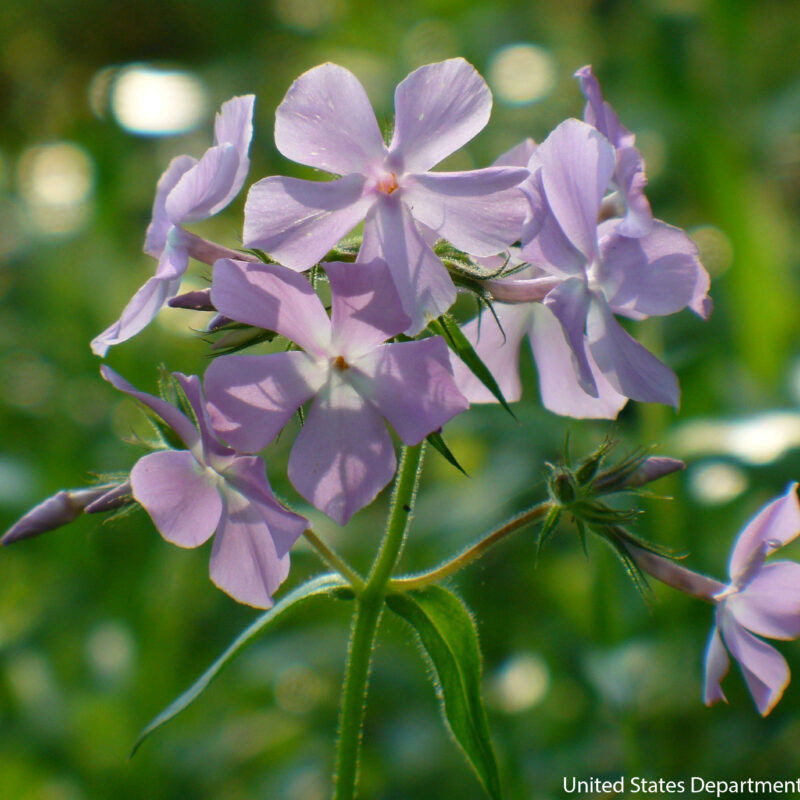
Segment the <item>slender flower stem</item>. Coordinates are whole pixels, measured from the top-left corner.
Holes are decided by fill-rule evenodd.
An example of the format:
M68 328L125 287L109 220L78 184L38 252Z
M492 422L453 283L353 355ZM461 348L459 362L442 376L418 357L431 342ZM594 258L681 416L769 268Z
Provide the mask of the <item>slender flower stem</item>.
M673 588L709 603L715 604L714 596L726 588L725 584L686 568L667 558L658 555L626 541L625 546L638 565L643 571L665 584Z
M356 593L361 593L364 589L366 584L361 576L331 547L326 543L310 528L304 531L303 535L322 559L331 567L342 575L349 582Z
M402 591L420 588L443 579L459 571L484 555L489 549L509 535L546 515L553 504L549 501L545 501L512 519L499 528L492 532L451 560L428 572L414 576L398 578L391 581L390 588Z
M366 584L357 598L353 619L343 689L340 716L333 800L353 800L356 796L360 745L372 652L383 607L387 586L402 549L412 512L420 475L424 448L422 443L411 447L404 447L390 505L387 527Z

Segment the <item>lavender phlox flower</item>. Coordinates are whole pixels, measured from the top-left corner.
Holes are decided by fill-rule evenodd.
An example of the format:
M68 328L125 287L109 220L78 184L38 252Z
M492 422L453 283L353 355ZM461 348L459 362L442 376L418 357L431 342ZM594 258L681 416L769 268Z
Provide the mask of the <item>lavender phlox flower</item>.
M789 561L766 561L767 557L800 535L800 506L797 495L798 484L794 482L783 496L766 505L746 526L735 543L729 565L730 583L714 597L716 603L715 622L706 652L704 693L707 706L726 699L719 684L729 670L729 652L739 664L750 692L760 713L766 716L780 699L790 679L789 667L783 656L759 637L788 640L800 637L800 564Z
M244 243L247 247L261 248L282 264L301 272L319 262L356 224L365 219L363 247L359 261L386 260L410 324L406 331L413 336L453 304L456 289L447 271L430 247L430 239L443 238L474 256L488 256L502 251L518 239L526 212L525 198L516 187L527 175L525 168L495 167L467 172L428 172L432 167L473 138L488 122L492 101L488 86L472 66L459 58L421 67L402 80L395 93L395 124L392 142L386 147L365 90L352 73L336 64L323 64L298 77L276 112L275 145L288 159L341 176L337 180L318 182L269 176L251 187L245 207Z
M299 407L315 398L290 454L288 474L298 493L341 525L372 500L391 479L397 466L394 448L383 419L387 419L405 444L416 444L469 405L453 381L446 343L439 337L407 342L385 343L408 327L410 318L403 312L388 268L381 260L368 264L325 263L331 294L331 318L305 276L279 265L239 262L227 259L216 262L211 293L215 307L229 318L282 334L303 349L260 355L234 355L216 358L206 371L205 386L215 428L221 437L240 450L255 452L271 442Z
M625 217L618 227L618 234L631 237L640 237L649 233L653 225L652 211L644 192L647 182L643 158L634 145L635 137L620 121L615 111L603 98L599 83L593 73L591 66L587 65L576 71L575 75L578 79L583 93L587 100L584 111L584 121L593 126L608 139L614 148L615 156L615 169L612 177L625 206Z
M138 390L105 365L100 372L112 385L141 402L165 422L186 445L186 450L161 450L145 455L134 465L130 476L133 497L145 508L163 537L178 546L189 548L201 545L216 533L210 559L210 577L215 584L239 602L262 608L271 607L273 594L289 573L289 549L306 528L307 521L278 502L271 490L261 457L239 454L218 441L212 432L198 378L175 373L196 418L196 423L167 401Z
M248 152L253 130L252 121L255 96L247 95L234 98L224 103L216 117L214 143L199 160L184 154L174 158L158 182L151 222L147 230L144 251L159 261L156 273L135 294L124 309L120 318L92 341L92 351L103 357L110 346L128 340L150 323L167 299L178 293L181 279L187 268L190 254L203 258L210 263L223 255L224 248L215 247L183 230L182 225L203 220L216 214L231 202L243 186L249 167ZM203 253L203 249L217 251L213 257Z
M32 508L8 529L0 540L0 545L8 545L61 527L75 520L84 513L94 513L111 510L124 504L126 497L130 495L130 485L126 482L120 483L108 483L81 489L61 490Z
M539 374L543 404L552 411L570 416L614 418L627 399L678 405L679 393L676 375L638 343L616 321L614 313L636 319L673 313L687 306L705 319L710 309L708 276L699 261L696 246L683 231L656 220L648 235L635 239L618 234L619 219L598 223L598 211L615 166L614 148L596 129L575 119L560 124L531 156L527 191L537 200L525 229L537 231L532 237L523 233L520 257L536 266L511 278L490 281L490 290L507 302L515 300L527 307L495 306L503 331L488 318L479 330L476 322L464 328L502 387L519 396L517 356L521 340L529 334ZM463 370L456 373L465 395L475 403L489 398Z

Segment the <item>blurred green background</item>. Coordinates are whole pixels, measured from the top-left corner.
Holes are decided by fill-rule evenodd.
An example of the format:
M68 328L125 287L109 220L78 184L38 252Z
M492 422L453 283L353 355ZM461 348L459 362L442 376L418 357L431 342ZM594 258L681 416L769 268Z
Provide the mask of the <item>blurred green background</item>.
M411 570L435 563L543 493L542 462L559 458L567 428L576 454L587 452L613 430L622 453L648 443L690 462L687 472L656 487L676 499L648 501L640 532L689 555L688 565L723 578L730 544L749 515L800 475L800 384L798 286L800 178L800 4L791 0L420 1L376 4L362 0L131 0L4 0L0 12L0 513L3 526L59 487L82 485L92 472L128 468L142 452L119 441L140 424L139 412L102 381L87 342L111 322L154 265L141 251L156 180L174 154L200 155L210 143L213 113L230 95L258 94L250 182L269 174L301 174L272 145L273 111L297 74L325 60L340 62L362 78L381 120L390 120L393 87L409 70L431 61L462 54L487 77L496 99L489 127L447 165L457 169L485 165L526 135L541 140L558 121L583 112L573 70L590 62L625 124L635 131L647 161L655 215L693 231L712 276L716 312L706 325L689 314L637 324L637 336L678 371L683 391L682 411L631 404L617 424L569 422L539 408L534 370L526 360L527 392L516 424L498 408L478 408L447 426L448 442L473 476L466 480L432 453L404 566ZM0 797L15 800L322 798L327 797L349 606L316 599L242 656L198 703L126 760L139 728L189 684L255 615L214 588L207 578L208 550L183 551L163 543L143 511L111 527L93 518L0 552ZM533 535L523 533L452 583L476 613L483 643L490 718L508 798L558 798L563 775L791 779L800 769L800 686L793 684L768 720L758 717L735 667L724 685L732 704L707 710L701 704L702 656L712 619L711 609L657 586L650 610L600 544L585 558L567 526L535 565ZM387 614L375 658L362 764L362 795L371 798L479 798L482 791L440 723L433 691L408 629ZM139 386L154 391L158 362L190 373L203 370L207 349L191 329L203 326L203 316L169 309L142 335L112 350L107 362ZM342 530L314 514L314 525L360 566L368 564L382 527L383 498ZM232 247L239 243L243 194L230 209L197 229ZM269 452L270 478L285 498L297 499L282 474L292 437L285 435ZM300 544L288 586L321 569L314 556ZM788 642L780 648L800 672L800 645ZM194 263L188 285L203 286L205 271Z

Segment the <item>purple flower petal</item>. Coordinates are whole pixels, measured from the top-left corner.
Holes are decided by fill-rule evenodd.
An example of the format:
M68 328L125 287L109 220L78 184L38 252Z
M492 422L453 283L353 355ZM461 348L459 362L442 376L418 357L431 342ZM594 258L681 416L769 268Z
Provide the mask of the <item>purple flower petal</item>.
M317 263L347 234L364 218L375 201L374 194L364 194L365 179L362 175L352 174L334 181L324 182L309 181L282 177L269 177L258 182L251 187L245 204L244 243L246 247L262 249L281 263L296 270L303 271Z
M187 398L196 418L201 439L203 462L217 470L229 464L234 455L233 451L220 443L213 431L199 378L195 375L187 376L181 373L175 372L173 374L180 384Z
M609 220L600 227L602 265L597 277L613 312L636 319L672 314L687 306L694 299L699 283L707 288L708 277L699 260L696 245L684 231L656 220L649 235L634 239L620 235L620 225Z
M438 429L454 416L468 408L469 403L457 388L451 371L448 346L440 336L417 341L387 344L351 364L354 376L344 375L344 380L350 380L362 396L370 401L390 423L406 445L418 444L425 436Z
M586 343L586 326L591 296L584 280L577 278L569 278L550 291L544 300L544 304L556 317L560 323L566 340L569 345L578 382L583 391L593 397L598 397L598 391L588 359Z
M166 246L169 233L174 226L166 211L166 201L169 194L185 173L191 169L198 163L196 159L187 155L182 155L172 159L167 169L159 179L152 211L152 218L147 230L144 247L144 251L158 260Z
M738 623L758 635L779 639L793 639L800 636L800 564L787 561L774 561L763 566L753 580L742 590L733 594L725 600L726 609L730 611Z
M633 146L616 149L616 161L615 180L625 200L626 214L619 226L620 234L631 237L640 237L649 234L654 222L650 204L644 192L647 183L642 156Z
M221 259L215 263L212 285L212 301L219 312L232 319L279 333L298 344L311 355L324 356L330 343L331 332L330 321L321 302L305 277L281 265L236 261L229 259Z
M157 277L152 277L138 290L125 307L119 319L91 341L92 352L103 358L109 347L128 340L138 333L151 322L168 298L173 296L179 290L180 278L172 280L163 280Z
M519 239L529 208L525 195L515 187L528 176L528 170L506 167L491 167L486 169L451 173L427 173L405 176L403 184L403 200L413 211L414 218L460 249L477 256L489 256L505 249Z
M380 414L355 391L334 375L328 385L319 393L295 442L290 457L288 474L293 485L303 497L338 523L344 525L354 513L370 503L393 476L396 468L396 459L392 443Z
M222 104L221 108L215 119L215 131L214 144L219 145L225 143L233 145L238 154L239 162L237 171L231 184L228 197L224 200L220 208L227 206L240 191L246 179L250 164L249 157L249 149L253 134L253 116L255 101L255 95L243 95L231 99Z
M361 262L357 264L338 262L326 262L325 269L331 288L331 324L334 349L340 352L347 359L366 353L409 327L411 319L402 309L401 301L390 272L384 261L377 259L371 262Z
M707 647L705 659L704 702L708 707L720 701L728 702L719 684L729 671L730 661L720 636L718 627L715 623Z
M365 173L374 162L382 162L386 154L386 148L369 101L362 85L352 73L338 65L327 63L307 71L293 83L276 112L275 139L278 150L289 159L336 174Z
M449 309L456 297L456 290L447 270L423 239L405 205L392 197L385 197L376 204L365 223L363 244L359 257L359 262L372 260L377 257L384 259L388 266L405 312L413 321L405 333L415 335L425 327L431 318L436 318Z
M138 390L131 384L108 366L103 365L100 370L102 377L110 383L117 389L129 395L142 403L149 408L175 431L189 449L195 449L201 444L199 431L184 414L168 402L160 398Z
M279 557L269 529L257 508L243 495L225 485L222 490L225 503L210 558L210 578L217 586L238 601L259 608L268 608L273 604L272 595L289 574L289 554Z
M584 120L602 133L611 143L615 148L632 146L635 138L631 132L620 123L617 115L609 104L604 101L599 83L593 73L591 66L588 65L576 71L575 75L579 80L583 94L588 99L584 111Z
M800 506L797 495L798 483L792 483L786 493L760 510L746 526L736 541L731 556L729 567L729 573L734 582L741 584L746 573L753 570L752 560L763 544L772 551L794 539L800 532ZM766 552L762 551L761 562Z
M526 138L525 140L502 154L493 162L493 166L504 166L527 167L531 158L537 147L536 143L530 138Z
M542 165L542 182L549 205L559 225L569 240L590 263L595 259L597 248L597 223L601 202L613 174L615 161L614 150L607 140L592 127L575 119L569 119L558 126L537 149L536 157Z
M768 715L780 699L790 679L789 667L785 659L776 649L749 633L725 612L718 614L724 642L731 654L739 663L751 694L760 713L764 716Z
M558 223L544 195L541 170L538 170L530 181L526 181L521 188L528 198L531 208L530 217L526 222L521 235L521 257L535 266L565 278L585 274L586 258L567 238Z
M190 452L166 450L151 453L138 460L131 472L132 495L147 511L162 536L168 541L182 547L196 547L209 539L216 529L222 510L222 501L213 477L196 459Z
M165 209L168 216L176 225L203 220L215 214L227 205L230 201L229 195L239 168L239 153L232 144L223 144L208 149L197 164L184 174L166 198Z
M591 353L587 351L587 362L597 390L597 397L586 393L579 383L572 349L565 338L563 326L546 306L533 304L530 340L539 378L539 387L543 405L553 413L578 419L615 419L629 398L617 393L596 365Z
M395 128L390 150L393 157L399 161L400 169L406 172L424 172L467 143L484 128L489 119L492 103L491 93L485 82L472 65L460 57L422 67L409 74L398 86L395 93Z
M290 351L253 356L225 356L212 361L205 373L204 384L215 431L239 452L254 452L260 450L272 441L299 407L315 394L326 375L306 354L298 351Z
M477 354L493 375L503 395L508 402L519 401L522 391L519 373L520 343L531 328L533 306L525 304L509 305L497 303L494 307L502 327L498 324L490 313L484 312L480 316L462 326L462 331L473 346ZM455 382L470 403L497 403L497 399L462 361L454 355L451 357Z
M613 387L619 392L632 399L644 402L657 402L679 407L680 392L677 379L670 369L632 338L617 322L604 299L594 294L589 310L587 330L591 352L597 365Z
M290 511L278 502L273 493L266 475L263 459L255 456L244 456L236 459L224 473L224 477L228 484L245 496L258 511L268 528L279 558L283 558L308 526L308 521L303 517Z

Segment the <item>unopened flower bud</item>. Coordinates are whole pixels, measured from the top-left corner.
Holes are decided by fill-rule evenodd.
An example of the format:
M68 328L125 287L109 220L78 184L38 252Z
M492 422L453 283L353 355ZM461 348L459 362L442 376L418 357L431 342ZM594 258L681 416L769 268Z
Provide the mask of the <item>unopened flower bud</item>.
M90 514L106 512L117 509L130 503L132 499L132 489L130 480L127 480L122 483L110 489L97 499L88 504L84 509L84 513Z
M79 517L88 506L118 488L114 483L84 489L62 490L31 509L10 528L0 540L0 544L7 545L22 539L29 538L65 525Z
M167 306L202 311L212 311L216 310L211 299L211 289L198 290L186 292L171 298L167 302Z
M678 471L685 469L685 463L678 459L667 457L651 456L637 461L627 461L599 475L593 483L593 490L605 493L609 493L637 488L648 484L660 478Z
M686 466L684 462L678 459L667 457L652 456L645 459L637 469L625 480L620 488L634 488L642 486L652 482L672 473L683 470Z
M552 499L560 507L568 506L576 500L576 489L573 476L567 472L560 471L555 473L549 482L548 488Z

